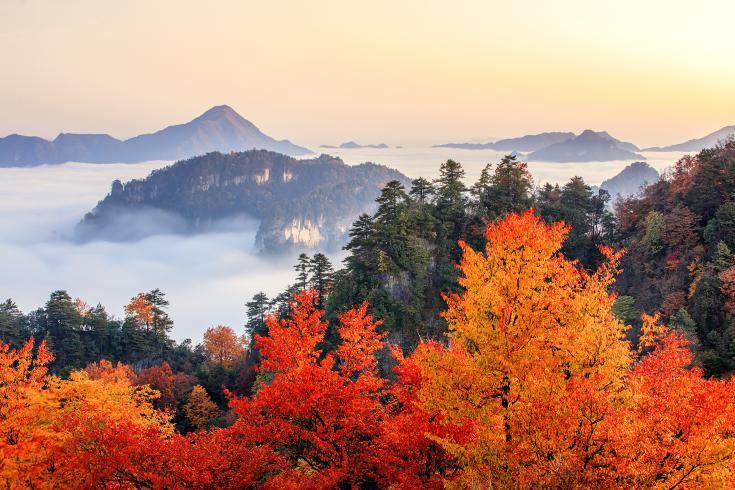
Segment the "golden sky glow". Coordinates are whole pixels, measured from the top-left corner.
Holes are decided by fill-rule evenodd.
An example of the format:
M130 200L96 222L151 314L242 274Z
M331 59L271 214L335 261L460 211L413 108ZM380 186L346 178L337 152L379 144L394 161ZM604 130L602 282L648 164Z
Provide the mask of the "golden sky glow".
M348 140L408 144L496 138L541 131L599 129L642 146L669 144L705 134L735 122L735 2L729 1L461 1L309 1L293 2L203 1L3 0L0 7L0 137L12 132L53 137L60 131L105 132L124 137L190 119L213 105L227 103L272 136L311 145Z

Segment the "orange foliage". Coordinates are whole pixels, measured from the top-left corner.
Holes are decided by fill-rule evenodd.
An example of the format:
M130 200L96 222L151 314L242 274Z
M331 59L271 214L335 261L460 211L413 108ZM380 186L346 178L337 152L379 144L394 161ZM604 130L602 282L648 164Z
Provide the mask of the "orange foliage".
M460 283L467 291L446 298L448 306L445 316L450 328L451 345L447 347L434 343L421 344L414 355L427 381L418 394L425 408L438 411L454 422L472 425L474 436L465 445L451 438L438 439L450 453L465 464L463 484L475 485L482 481L501 487L517 481L555 485L584 470L593 460L602 442L597 436L599 422L622 387L622 377L632 357L622 337L624 328L611 312L614 298L605 291L612 281L619 255L603 249L608 260L596 273L589 275L558 253L568 230L561 224L546 226L530 212L520 215L510 215L502 222L488 227L486 253L478 253L463 243Z
M702 370L692 366L693 358L683 339L676 334L668 333L657 336L655 350L638 364L627 377L629 397L619 409L612 412L606 433L610 449L605 460L608 481L625 488L732 488L734 483L735 441L732 436L732 429L735 425L735 383L731 380L704 379Z
M118 362L114 367L111 362L105 359L101 359L98 363L94 362L88 365L84 370L91 380L127 381L132 383L136 380L136 376L132 369L128 365Z
M190 394L189 399L184 408L187 418L194 428L199 429L203 427L210 420L220 415L220 411L216 405L212 401L205 389L200 385L195 385Z
M1 485L12 488L99 487L102 483L112 481L113 474L100 475L100 480L94 481L80 465L80 459L86 452L97 450L102 442L84 438L84 431L122 425L156 433L158 437L167 437L173 430L166 417L153 409L150 403L158 394L146 387L133 387L128 376L129 370L122 366L113 369L109 363L92 367L93 378L85 371L73 372L68 380L47 376L45 366L52 359L42 343L33 359L33 341L29 341L23 349L14 351L0 343L0 478Z
M409 420L391 421L391 410L380 400L389 394L388 381L378 376L375 353L383 347L385 334L376 333L377 322L368 314L366 304L340 315L337 330L342 342L335 352L324 353L318 347L324 339L327 324L320 319L323 312L314 308L315 296L313 292L296 295L291 318L283 320L268 317L269 337L256 336L255 342L263 357L260 373L272 376L251 399L232 400L231 405L240 418L231 429L237 437L270 454L271 465L278 469L278 473L268 479L268 485L274 488L324 488L370 486L386 487L390 482L405 481L416 487L441 485L441 477L434 469L444 461L439 457L431 461L423 433L429 423L411 425ZM430 449L434 456L444 453L435 446ZM411 471L420 467L429 470L422 474ZM423 446L416 447L410 442L419 440ZM405 447L397 447L396 440Z
M146 297L144 293L140 293L133 298L132 298L129 304L125 306L125 311L127 316L134 319L144 325L149 325L152 323L154 315L154 306Z
M422 343L413 355L425 379L417 394L425 410L436 410L456 424L467 424L473 433L466 442L453 436L431 436L458 460L463 472L455 483L462 487L524 487L673 488L678 486L719 487L732 483L732 464L735 460L735 440L729 435L735 421L735 392L733 383L703 380L701 370L688 368L692 360L682 341L666 333L655 316L645 316L640 349L656 349L630 371L633 354L623 339L624 327L611 313L614 295L606 293L615 273L619 255L603 249L608 260L595 274L588 274L558 253L567 230L561 225L545 226L530 212L509 218L488 228L486 253L478 253L463 244L460 283L467 291L447 298L451 342L448 347L435 343Z
M220 325L208 328L203 337L203 346L209 360L213 363L218 364L228 369L232 368L245 354L245 341L242 337L238 337L230 327Z
M5 486L26 480L31 481L39 479L43 466L37 461L45 456L45 441L54 436L40 427L34 427L38 413L34 410L35 400L44 385L48 365L53 358L46 348L45 343L41 343L34 358L33 352L34 344L32 339L19 351L10 350L9 346L0 342L0 482Z
M88 316L90 312L90 308L88 304L79 298L76 298L73 303L76 310L82 317L84 317Z

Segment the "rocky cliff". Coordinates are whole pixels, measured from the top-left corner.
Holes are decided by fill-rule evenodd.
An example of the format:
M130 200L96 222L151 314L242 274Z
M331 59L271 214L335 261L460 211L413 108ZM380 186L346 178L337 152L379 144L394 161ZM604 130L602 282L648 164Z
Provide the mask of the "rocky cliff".
M326 155L317 158L300 160L270 151L254 150L245 152L224 154L216 152L182 161L151 173L147 178L123 183L115 180L110 192L79 224L76 231L80 239L132 240L159 233L201 233L226 220L244 216L259 221L256 242L259 249L266 252L275 252L292 247L319 249L337 249L344 243L349 227L360 213L371 211L382 186L390 180L398 180L408 186L409 180L403 174L387 167L370 163L353 166L346 165L342 160Z

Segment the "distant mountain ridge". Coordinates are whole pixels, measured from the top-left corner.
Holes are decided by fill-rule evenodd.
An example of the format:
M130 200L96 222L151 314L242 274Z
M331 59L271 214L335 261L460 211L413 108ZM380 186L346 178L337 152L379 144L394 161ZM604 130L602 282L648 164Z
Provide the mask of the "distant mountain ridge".
M245 152L224 154L216 152L182 161L152 172L147 178L123 183L115 180L110 192L79 224L75 233L81 241L100 239L116 241L135 240L162 233L199 233L220 221L243 216L259 220L257 243L262 252L278 252L293 247L332 250L338 250L346 241L349 228L358 216L373 209L381 188L390 180L398 180L407 186L411 181L400 172L381 165L366 163L354 166L346 165L341 159L323 155L317 158L301 160L277 153L263 150L253 150Z
M719 142L731 137L735 137L735 125L731 125L722 128L701 138L693 139L687 141L683 143L662 147L653 147L644 149L644 151L660 152L667 151L677 151L698 152L705 148L713 147L717 145Z
M320 145L320 148L329 149L356 149L365 148L382 149L386 149L390 147L385 143L375 144L359 144L354 141L349 141L338 145L340 146L326 145L327 144Z
M214 107L187 123L169 126L154 133L139 135L126 140L120 140L106 134L88 134L60 133L52 142L38 137L13 134L0 139L0 167L34 166L45 164L59 164L71 161L91 163L132 163L154 160L178 160L214 151L227 152L254 149L264 149L294 156L312 154L311 150L294 144L287 140L277 140L261 132L258 128L227 105Z
M502 139L495 142L483 143L451 143L435 145L432 147L445 148L469 149L474 150L489 149L501 151L512 151L525 152L534 151L550 145L568 140L576 136L570 132L546 132L544 133L528 135L519 137Z
M631 143L621 141L616 139L604 131L596 132L588 129L575 137L546 147L530 153L526 158L530 161L544 161L565 163L595 161L632 160L646 160L645 156L635 152L641 151Z

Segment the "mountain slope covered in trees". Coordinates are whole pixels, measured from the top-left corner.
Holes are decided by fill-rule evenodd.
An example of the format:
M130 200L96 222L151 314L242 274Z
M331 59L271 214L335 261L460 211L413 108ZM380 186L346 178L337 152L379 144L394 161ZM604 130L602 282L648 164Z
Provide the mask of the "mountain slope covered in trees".
M9 300L0 307L0 481L8 487L285 488L471 488L480 487L603 488L729 488L735 484L735 393L734 364L735 218L735 140L681 159L672 171L634 197L616 202L615 216L606 208L607 191L594 192L577 176L565 184L535 188L525 165L511 155L484 169L478 182L466 188L460 163L447 160L436 180L414 179L408 191L400 181L389 181L380 192L375 213L361 215L351 228L344 268L335 271L324 254L300 255L293 285L271 301L262 292L247 302L247 337L224 325L208 329L199 345L171 342L166 297L159 289L133 296L121 320L57 290L40 309L25 315Z
M382 186L391 180L408 181L400 172L372 163L348 166L339 159L324 155L318 158L299 160L273 152L254 150L248 152L224 154L212 153L186 160L153 172L145 179L124 183L113 181L111 192L87 215L77 228L77 235L83 239L107 239L116 240L135 239L151 234L170 232L200 232L218 221L240 216L259 220L257 240L260 250L272 253L295 246L310 248L333 249L342 246L350 225L361 212L371 207Z
M376 355L388 348L380 320L369 314L367 303L347 309L331 323L317 307L316 292L301 292L291 300L287 314L266 317L266 335L256 335L253 342L261 357L251 393L230 393L225 415L205 388L184 373L173 373L167 364L134 372L129 366L100 361L59 379L46 371L54 356L45 342L29 341L16 350L0 342L0 480L6 487L111 488L440 488L517 487L572 488L730 487L734 482L735 443L730 430L735 421L735 382L704 378L701 369L691 367L692 357L681 334L645 315L637 351L624 338L627 327L614 313L615 295L610 292L621 254L603 246L598 268L590 271L559 253L570 229L561 223L547 225L531 212L512 213L484 228L485 246L477 249L461 242L457 293L446 295L449 342L422 339L408 356L393 348L394 379L381 376ZM201 347L211 371L229 369L234 338L224 327L209 330ZM158 313L148 295L140 294L127 307L128 320L144 329ZM183 393L187 428L175 430L164 400L177 403ZM84 318L88 309L78 302L74 310ZM331 346L329 329L340 341Z
M382 328L390 332L393 341L409 349L421 338L442 338L446 331L446 323L439 313L446 307L441 293L456 291L457 263L460 257L459 239L478 247L483 245L485 226L512 212L521 212L533 206L541 217L550 222L563 220L573 226L570 236L564 245L563 252L588 267L595 267L601 258L597 246L614 241L614 215L605 207L610 197L605 190L595 192L578 176L562 186L547 184L537 190L525 163L510 155L495 165L487 164L479 180L470 189L463 184L464 170L458 162L450 160L441 165L439 178L433 181L420 178L413 180L408 188L398 181L390 182L381 190L375 213L361 215L349 231L350 239L345 248L349 253L342 268L328 278L329 291L325 304L328 317L333 318L350 305L368 301L371 313L383 320ZM303 288L303 282L288 288L292 291Z
M699 358L708 373L721 375L735 370L735 321L732 297L735 291L735 212L735 142L731 139L721 145L703 150L696 155L682 158L669 176L646 188L642 196L618 203L618 243L628 251L623 259L624 272L617 283L627 310L633 318L641 311L651 312L660 311L663 319L687 332L696 343Z

